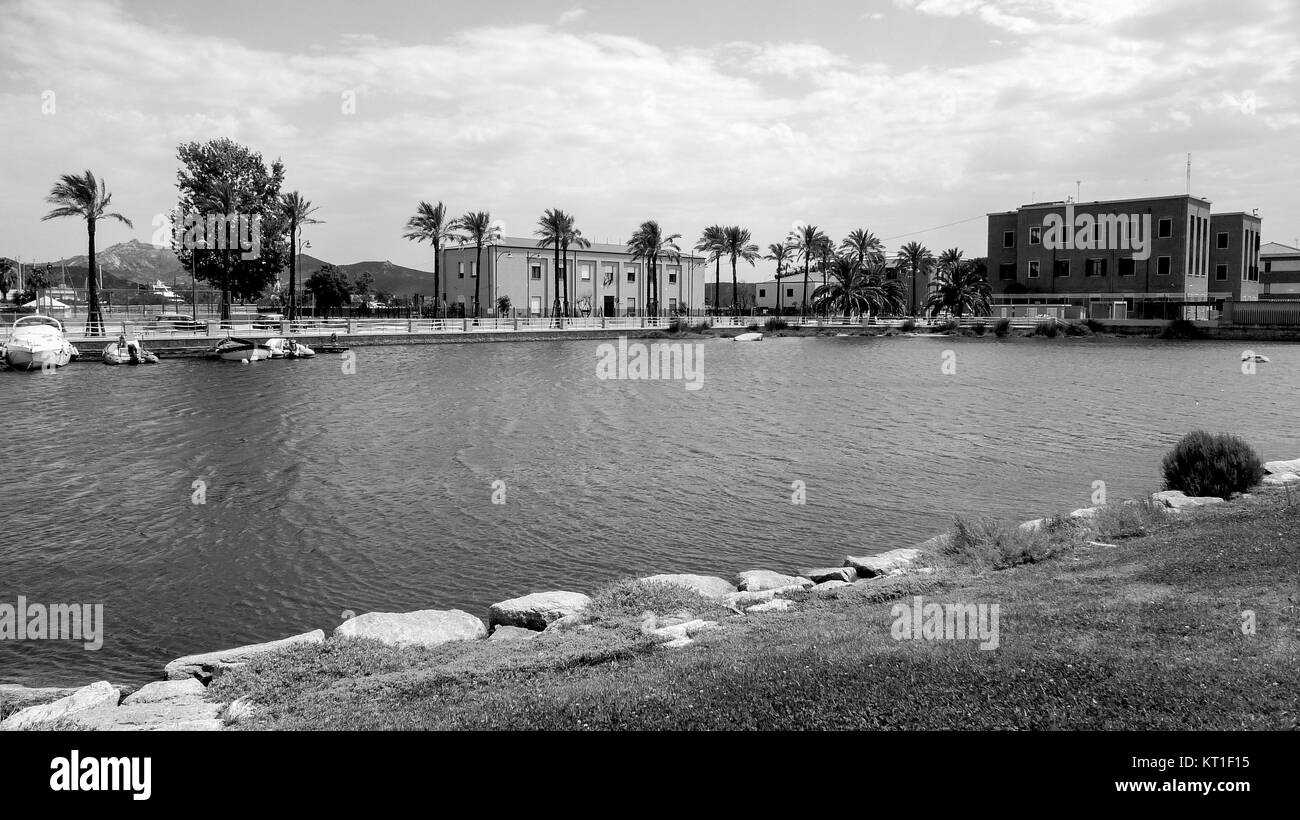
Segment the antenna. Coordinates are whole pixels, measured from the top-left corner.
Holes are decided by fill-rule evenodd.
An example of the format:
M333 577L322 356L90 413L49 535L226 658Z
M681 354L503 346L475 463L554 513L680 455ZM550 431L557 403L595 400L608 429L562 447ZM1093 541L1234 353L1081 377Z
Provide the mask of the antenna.
M1081 201L1081 181L1076 179L1076 202Z
M1191 189L1192 167L1191 154L1190 151L1187 156L1186 179L1187 195L1190 196Z

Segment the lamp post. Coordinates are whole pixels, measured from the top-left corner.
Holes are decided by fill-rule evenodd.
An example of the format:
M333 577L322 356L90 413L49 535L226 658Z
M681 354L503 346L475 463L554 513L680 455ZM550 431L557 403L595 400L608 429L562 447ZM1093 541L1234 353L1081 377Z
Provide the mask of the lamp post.
M301 282L295 276L294 287L291 287L288 300L289 312L289 320L297 320L297 289L301 286ZM301 272L301 259L304 249L312 247L310 240L303 239L300 232L298 239L298 243L297 256L295 262L299 275Z
M494 254L490 273L492 280L490 291L492 302L492 309L499 314L497 306L497 289L499 281L498 266L499 260L503 255L507 258L513 258L512 250L506 249L504 250L499 250ZM497 319L501 318L498 314Z

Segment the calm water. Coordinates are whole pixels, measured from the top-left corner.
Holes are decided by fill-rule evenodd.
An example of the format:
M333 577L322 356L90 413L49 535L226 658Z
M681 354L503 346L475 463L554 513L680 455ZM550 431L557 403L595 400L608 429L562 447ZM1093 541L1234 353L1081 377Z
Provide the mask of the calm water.
M1159 457L1180 434L1195 427L1237 432L1268 457L1300 457L1295 418L1300 346L1254 344L1273 359L1251 377L1240 373L1241 344L1128 341L819 338L766 340L759 344L705 341L704 389L691 393L678 381L597 381L595 341L360 348L355 375L344 375L338 357L249 365L171 360L154 367L116 368L81 362L52 375L0 373L6 438L0 481L0 601L103 603L107 627L103 650L88 653L74 643L0 641L0 682L57 684L154 679L172 657L337 626L343 609L396 611L457 607L484 617L491 602L545 588L587 591L611 579L658 572L732 573L747 568L791 569L915 543L944 528L953 513L1030 518L1087 505L1093 480L1104 479L1113 498L1157 489ZM943 350L955 350L957 374L940 373ZM206 481L206 505L190 503L195 480ZM806 505L790 503L795 480L806 484ZM491 503L496 480L505 481L506 504Z

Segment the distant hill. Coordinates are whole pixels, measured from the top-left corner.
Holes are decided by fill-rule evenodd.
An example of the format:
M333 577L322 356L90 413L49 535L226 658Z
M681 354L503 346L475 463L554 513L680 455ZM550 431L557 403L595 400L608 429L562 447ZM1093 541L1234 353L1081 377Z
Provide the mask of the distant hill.
M97 250L97 259L105 287L116 288L130 287L135 284L150 285L159 279L169 284L178 275L188 275L170 248L161 248L135 239ZM432 289L432 272L408 268L384 260L335 265L354 280L365 271L373 276L375 289L406 296L416 293L429 293ZM66 265L69 283L76 286L84 283L88 265L87 257L83 254L50 264L57 274L61 265ZM327 262L305 254L300 259L299 272L305 279ZM287 282L287 270L282 278Z

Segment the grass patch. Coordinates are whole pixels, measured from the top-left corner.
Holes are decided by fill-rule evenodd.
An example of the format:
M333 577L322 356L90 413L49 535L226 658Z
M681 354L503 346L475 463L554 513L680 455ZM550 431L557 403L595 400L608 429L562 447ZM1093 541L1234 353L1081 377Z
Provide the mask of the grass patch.
M603 587L591 596L591 601L584 613L593 622L603 620L617 621L628 618L639 618L644 612L651 611L662 616L685 611L697 616L713 617L729 612L714 601L692 590L673 584L640 580L626 580L616 582Z
M1037 563L1072 549L1083 541L1081 529L1065 519L1051 519L1038 529L1023 529L1018 526L988 519L967 519L959 516L954 519L950 540L941 550L942 555L975 567L1002 570L1028 563Z

